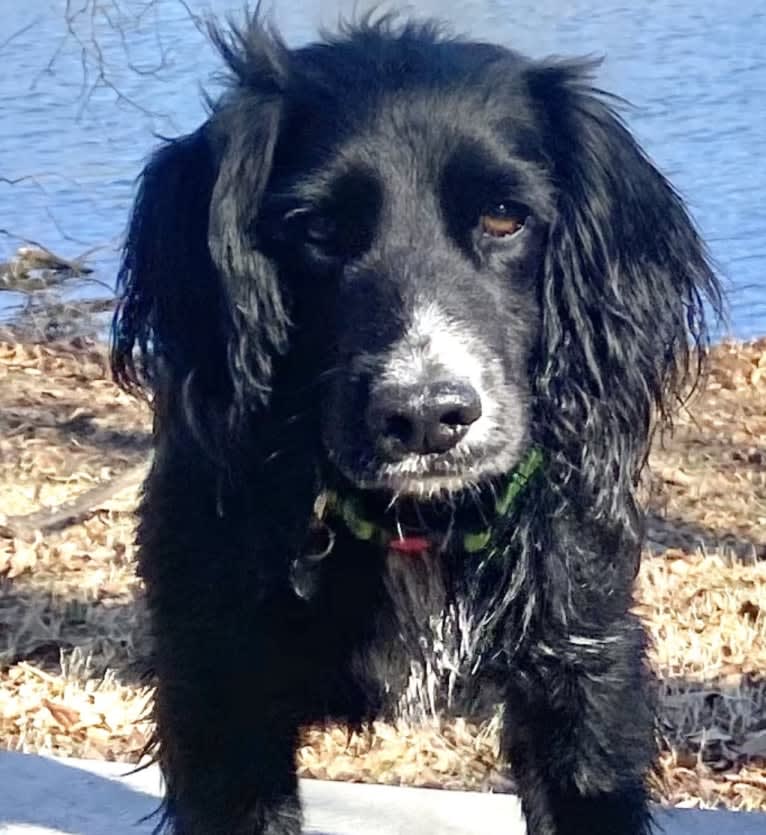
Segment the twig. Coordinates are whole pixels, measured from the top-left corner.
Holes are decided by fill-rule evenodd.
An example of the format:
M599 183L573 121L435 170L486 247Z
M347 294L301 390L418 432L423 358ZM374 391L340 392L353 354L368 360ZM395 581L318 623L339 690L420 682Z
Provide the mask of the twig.
M81 494L74 499L52 508L44 508L29 514L8 517L4 524L0 525L0 535L9 538L16 537L26 539L33 538L36 532L45 534L68 527L83 521L94 513L108 500L125 489L138 487L146 473L147 463L143 461L140 465L135 465L106 483L97 486Z
M37 18L14 32L2 41L0 41L0 51L7 46L15 39L26 33L40 22L41 18L39 15Z

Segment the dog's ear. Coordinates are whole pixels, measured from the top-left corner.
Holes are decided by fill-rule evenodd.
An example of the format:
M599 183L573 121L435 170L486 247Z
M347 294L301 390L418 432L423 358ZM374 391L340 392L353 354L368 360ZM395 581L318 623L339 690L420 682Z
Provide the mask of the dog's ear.
M159 375L182 383L191 373L214 382L213 367L225 361L224 340L226 304L223 285L219 278L208 247L208 218L217 167L205 127L194 133L168 142L156 151L142 173L125 244L118 282L120 300L113 324L112 365L117 381L124 385L157 384Z
M547 444L555 447L579 482L607 514L631 491L647 454L654 413L668 420L672 407L693 380L707 337L705 305L718 313L721 303L719 288L704 247L678 194L645 156L617 114L609 97L590 86L593 63L545 63L533 65L527 72L528 86L543 124L544 148L557 193L556 215L550 228L541 286L543 325L539 367L534 371L545 425L551 428Z
M113 326L112 364L117 381L129 386L144 383L182 392L186 411L194 421L196 408L232 413L267 402L273 357L286 348L287 320L275 268L253 245L250 234L270 171L279 125L281 98L276 79L282 69L275 66L277 43L254 24L249 30L215 38L235 77L229 91L203 128L185 137L165 143L154 155L143 172L123 254L119 283L121 299Z
M281 109L279 99L248 93L237 96L220 111L214 126L217 140L221 147L221 161L210 204L208 235L209 251L225 288L230 328L226 359L236 402L266 403L269 395L273 358L286 350L288 316L276 268L258 249L254 234L261 201L271 168L279 127Z

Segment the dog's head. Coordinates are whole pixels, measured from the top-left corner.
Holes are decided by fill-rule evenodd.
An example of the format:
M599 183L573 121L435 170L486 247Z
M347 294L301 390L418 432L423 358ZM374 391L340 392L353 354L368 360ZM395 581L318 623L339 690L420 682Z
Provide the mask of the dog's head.
M683 384L691 350L705 338L702 296L718 302L717 285L699 240L679 198L639 149L603 95L588 85L589 64L528 60L502 48L444 37L432 25L399 25L386 21L354 27L320 43L292 51L257 23L218 41L234 77L230 87L198 132L162 147L145 169L125 253L122 275L124 298L115 325L114 367L120 380L137 380L133 348L142 349L143 372L184 393L191 415L210 409L233 415L272 408L282 386L293 386L291 402L312 422L327 460L356 485L413 494L453 491L511 471L532 443L544 450L561 477L577 476L577 488L602 503L631 488L646 451L654 408L664 415Z

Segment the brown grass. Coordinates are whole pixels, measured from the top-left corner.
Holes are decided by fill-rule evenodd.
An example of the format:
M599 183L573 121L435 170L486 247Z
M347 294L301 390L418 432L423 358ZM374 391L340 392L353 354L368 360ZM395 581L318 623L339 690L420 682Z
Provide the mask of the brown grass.
M129 488L103 503L86 522L44 535L20 533L14 517L57 505L146 460L149 437L148 409L109 383L105 355L95 343L78 338L65 344L0 343L0 510L0 627L0 741L8 748L136 762L150 727L142 718L152 692L144 681L147 647L141 589L133 574L132 516L136 490ZM648 491L653 515L647 552L638 581L636 606L654 638L652 661L661 678L662 776L654 791L663 802L766 810L766 522L766 340L747 344L726 344L714 350L711 383L678 420L676 434L654 449ZM376 726L358 735L337 727L307 729L297 759L303 776L463 788L503 789L507 784L497 769L497 721L481 727L459 721L423 728Z

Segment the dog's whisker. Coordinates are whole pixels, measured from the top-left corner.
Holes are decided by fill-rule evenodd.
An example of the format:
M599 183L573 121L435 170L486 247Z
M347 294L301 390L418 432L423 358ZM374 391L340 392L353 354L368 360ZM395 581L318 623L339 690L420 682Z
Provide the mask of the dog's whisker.
M401 491L396 490L392 494L390 500L386 508L386 512L391 511L395 506L399 500L401 496Z

